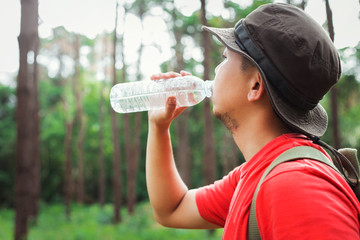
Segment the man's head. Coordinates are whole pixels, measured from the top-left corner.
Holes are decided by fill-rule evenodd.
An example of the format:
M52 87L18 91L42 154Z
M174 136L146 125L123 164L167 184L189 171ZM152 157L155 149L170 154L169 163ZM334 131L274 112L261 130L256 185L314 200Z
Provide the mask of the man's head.
M323 28L303 11L293 6L284 4L267 4L261 6L236 24L235 28L223 29L204 27L204 29L212 33L228 48L240 54L256 66L260 73L273 108L277 115L292 129L313 136L322 136L327 128L327 114L319 102L328 91L339 79L341 72L340 60L337 51Z
M213 95L213 107L214 115L221 120L222 120L226 127L232 132L238 129L239 125L244 125L239 120L237 116L243 116L250 111L255 110L246 105L249 101L248 96L253 88L263 87L262 80L257 68L254 64L238 53L226 47L223 53L223 61L216 67L215 71L216 75L214 80ZM261 95L265 94L264 88ZM270 103L268 107L271 109Z

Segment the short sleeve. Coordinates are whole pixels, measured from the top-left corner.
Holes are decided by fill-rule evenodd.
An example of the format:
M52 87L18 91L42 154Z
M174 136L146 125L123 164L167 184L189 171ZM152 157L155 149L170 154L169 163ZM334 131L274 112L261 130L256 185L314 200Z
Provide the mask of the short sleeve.
M228 213L230 203L235 190L237 185L238 179L237 175L239 172L240 167L236 168L226 176L210 185L202 187L197 190L196 197L196 202L200 215L206 220L212 223L224 227L225 223Z

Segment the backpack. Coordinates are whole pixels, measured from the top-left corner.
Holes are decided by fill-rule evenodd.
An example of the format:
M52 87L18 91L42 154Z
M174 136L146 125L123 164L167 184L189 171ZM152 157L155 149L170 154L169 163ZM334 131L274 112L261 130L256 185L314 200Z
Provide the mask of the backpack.
M260 180L256 188L252 201L250 210L248 230L248 234L249 240L261 240L260 234L257 223L255 210L256 198L261 185L264 180L269 173L278 165L284 162L300 159L310 159L314 160L319 161L329 166L338 172L342 176L343 176L352 188L355 194L360 202L360 196L359 171L359 164L357 158L357 150L355 149L347 148L338 150L338 155L340 152L341 160L340 166L336 167L334 163L320 151L312 147L306 146L297 146L299 147L294 147L284 152L277 157L269 166L265 171ZM336 162L340 159L338 158L334 162Z

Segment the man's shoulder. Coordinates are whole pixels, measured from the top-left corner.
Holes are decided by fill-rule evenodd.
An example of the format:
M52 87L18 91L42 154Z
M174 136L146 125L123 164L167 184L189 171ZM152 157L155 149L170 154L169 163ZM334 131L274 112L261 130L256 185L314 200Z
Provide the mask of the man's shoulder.
M278 166L268 177L262 184L257 197L256 206L256 213L260 231L267 236L277 236L283 234L290 236L291 239L339 239L345 235L350 237L341 239L354 239L354 235L358 237L359 221L359 205L356 198L349 187L341 179L329 172L323 171L323 166L312 160L305 159L291 162L287 162ZM336 229L339 233L336 237L331 235L328 231L329 228ZM280 237L277 239L286 239Z
M284 184L294 184L296 185L299 181L299 176L301 180L302 179L311 179L316 182L319 181L327 181L333 184L335 182L339 184L347 184L345 180L333 169L325 164L315 160L309 159L299 159L282 163L277 166L269 173L264 182L272 182ZM286 179L286 181L282 181L282 179Z
M266 177L260 188L258 198L282 198L285 196L295 203L302 204L317 205L314 203L322 204L326 202L329 206L333 204L337 205L342 201L344 205L351 206L359 213L360 205L353 191L342 176L341 176L332 168L320 162L309 159L301 159L299 160L286 162L279 165ZM332 201L328 202L330 198Z

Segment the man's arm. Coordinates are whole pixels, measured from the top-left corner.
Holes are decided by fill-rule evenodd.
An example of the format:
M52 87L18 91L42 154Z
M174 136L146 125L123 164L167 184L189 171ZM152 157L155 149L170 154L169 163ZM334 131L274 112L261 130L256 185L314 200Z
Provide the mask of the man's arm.
M148 192L151 204L153 208L156 220L161 224L168 227L185 228L216 228L217 226L206 221L201 217L197 208L195 197L196 190L189 190L182 180L177 170L174 160L169 130L172 121L186 109L184 107L180 108L176 108L176 97L169 97L166 106L166 110L153 111L149 112L149 126L146 161L146 177Z

